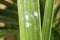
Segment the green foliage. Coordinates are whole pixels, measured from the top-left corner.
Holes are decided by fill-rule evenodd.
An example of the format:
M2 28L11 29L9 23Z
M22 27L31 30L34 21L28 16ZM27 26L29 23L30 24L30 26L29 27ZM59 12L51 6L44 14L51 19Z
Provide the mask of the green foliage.
M26 0L22 1L24 0L20 0L16 2L18 2L18 12L19 18L20 30L20 40L42 40L41 34L42 36L41 31L41 27L40 14L39 5L39 1L37 0ZM20 4L20 5L19 6L19 4ZM33 5L33 6L32 7L32 5ZM38 31L37 32L37 30L38 30ZM38 39L38 37L39 37L39 38Z
M0 38L5 37L8 35L13 34L17 35L16 36L15 40L60 40L60 19L57 20L58 21L59 21L57 25L56 23L56 18L57 14L60 9L60 3L56 9L53 9L53 8L55 1L56 0L13 0L14 4L11 4L3 0L0 0L0 4L1 3L7 6L8 7L4 10L0 9L0 22L2 22L6 24L12 25L12 27L9 27L7 30L7 27L2 28L0 27L1 32L0 33ZM18 21L19 18L19 23ZM18 8L17 6L18 4ZM20 35L19 33L20 31Z
M0 9L0 22L8 25L8 28L5 24L5 27L0 27L0 32L1 30L0 34L0 38L5 37L11 34L17 35L19 33L18 29L19 31L18 26L18 16L17 7L16 3L17 5L16 0L13 0L14 4L11 4L7 2L4 0L0 0L0 3L6 5L7 7L7 8L3 10L4 9ZM17 40L17 38L15 39ZM0 4L0 6L1 6L1 5Z
M42 40L50 40L51 31L53 22L53 18L54 14L53 12L54 12L53 8L54 4L54 0L46 0L45 10L44 15L43 24L42 28L43 26L42 31Z

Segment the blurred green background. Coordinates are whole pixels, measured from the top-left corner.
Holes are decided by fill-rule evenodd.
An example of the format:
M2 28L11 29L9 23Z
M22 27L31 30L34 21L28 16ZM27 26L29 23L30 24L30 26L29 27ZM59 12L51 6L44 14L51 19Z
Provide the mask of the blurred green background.
M18 26L19 28L18 22L18 18L17 5L17 0L0 0L0 40L17 40L15 39L16 35L19 35L17 34L19 31Z

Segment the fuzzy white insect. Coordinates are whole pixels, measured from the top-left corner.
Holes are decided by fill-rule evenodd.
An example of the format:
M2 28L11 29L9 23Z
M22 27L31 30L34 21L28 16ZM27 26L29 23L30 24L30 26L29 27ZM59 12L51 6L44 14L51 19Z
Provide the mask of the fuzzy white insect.
M25 20L28 21L29 17L28 15L25 15Z
M27 27L25 28L29 28L30 26L29 22L26 22L25 26Z
M33 15L36 17L38 16L38 13L35 11Z

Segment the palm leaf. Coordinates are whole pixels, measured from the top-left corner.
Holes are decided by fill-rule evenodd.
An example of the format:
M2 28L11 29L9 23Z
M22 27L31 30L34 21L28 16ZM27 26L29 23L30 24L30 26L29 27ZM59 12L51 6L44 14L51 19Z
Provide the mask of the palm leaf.
M17 1L18 5L18 9L19 21L20 29L19 27L20 33L20 40L42 40L41 33L41 23L40 19L41 21L40 16L39 4L39 0L19 0ZM27 18L26 19L26 17L27 17Z
M50 40L50 38L52 26L53 22L52 24L53 20L52 22L54 14L53 9L53 5L54 7L55 0L46 0L45 10L44 15L43 23L42 34L42 40Z

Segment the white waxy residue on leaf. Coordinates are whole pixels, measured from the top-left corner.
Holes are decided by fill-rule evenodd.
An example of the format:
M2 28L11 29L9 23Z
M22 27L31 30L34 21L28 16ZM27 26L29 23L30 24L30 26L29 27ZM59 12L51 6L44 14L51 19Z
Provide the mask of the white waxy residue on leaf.
M25 28L29 28L30 26L29 22L26 22L25 26L27 27Z
M25 15L25 19L26 21L30 18L29 17L28 15Z
M38 16L38 13L35 11L33 15L36 17Z
M28 12L25 11L25 20L28 21L29 17Z

